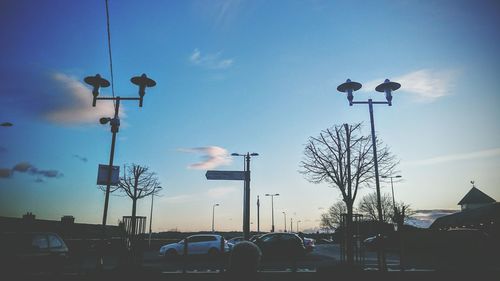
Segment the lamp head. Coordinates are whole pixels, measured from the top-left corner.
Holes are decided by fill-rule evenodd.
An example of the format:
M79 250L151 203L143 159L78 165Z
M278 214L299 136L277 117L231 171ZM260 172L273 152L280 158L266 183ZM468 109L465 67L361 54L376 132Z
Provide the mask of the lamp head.
M386 96L386 100L388 101L388 105L391 106L392 104L392 91L394 91L400 88L401 86L401 84L394 82L390 81L389 79L385 79L384 83L381 84L376 87L375 90L379 92L385 92Z
M13 124L9 122L4 122L0 124L0 126L6 127L10 127L14 125Z
M93 97L93 101L92 106L95 107L96 103L96 99L99 94L99 88L102 87L109 87L110 85L109 81L101 77L99 73L94 76L89 76L84 78L84 82L87 84L91 85L93 88L92 93Z
M258 156L260 154L256 153L251 153L250 156Z
M142 107L143 99L143 98L145 94L145 88L148 87L154 87L156 84L157 83L153 80L149 78L148 78L146 74L142 74L141 76L132 77L131 80L132 83L139 86L139 95L140 97L139 106Z
M240 154L236 153L231 153L231 156L242 156Z
M99 119L100 124L104 125L108 123L109 121L110 123L111 118L105 117L103 117Z
M349 79L347 79L345 83L343 83L337 87L337 90L340 92L346 93L347 91L347 98L349 102L349 105L352 105L353 99L353 92L359 90L362 86L362 84L357 82L352 81Z

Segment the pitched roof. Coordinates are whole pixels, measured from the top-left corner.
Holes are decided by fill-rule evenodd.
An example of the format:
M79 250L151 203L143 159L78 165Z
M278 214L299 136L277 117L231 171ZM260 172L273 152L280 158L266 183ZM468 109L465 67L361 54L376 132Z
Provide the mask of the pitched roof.
M496 202L495 200L481 191L475 187L472 187L472 188L460 201L457 205L469 204L474 203L492 203Z
M437 218L429 228L434 229L444 227L458 227L474 225L476 226L482 223L487 225L493 221L496 222L500 220L500 204L499 202L491 204L485 206L465 211L459 212L449 215Z

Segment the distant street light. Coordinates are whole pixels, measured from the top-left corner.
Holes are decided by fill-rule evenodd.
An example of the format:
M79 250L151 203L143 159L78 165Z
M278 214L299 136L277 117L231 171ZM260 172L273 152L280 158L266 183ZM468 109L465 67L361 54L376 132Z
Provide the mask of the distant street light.
M299 223L302 221L299 220L295 223L297 223L296 231L298 234L299 230Z
M282 211L284 212L282 212L284 216L284 232L288 232L287 231L286 223L287 225L286 216L286 212Z
M376 142L375 130L373 112L373 104L387 104L388 106L392 106L392 92L398 90L401 86L401 84L395 82L391 82L389 79L385 79L384 83L379 85L374 89L378 92L385 92L386 101L372 101L372 99L368 99L368 101L353 101L353 92L358 90L362 87L361 83L355 82L348 79L336 88L340 92L347 93L347 98L351 107L354 104L368 104L369 108L371 128L371 132L373 152L374 164L375 180L377 196L377 205L379 224L381 229L383 222L383 216L381 204L380 188ZM381 249L378 253L378 260L379 270L384 271L386 270L385 252Z
M293 219L291 216L290 221L290 232L293 232Z
M213 205L212 220L212 232L215 232L214 225L214 217L215 207L220 205L218 203Z
M394 176L380 176L383 178L390 178L391 182L392 197L393 205L394 210L396 210L395 199L394 195L393 182L393 178L402 178L402 176L401 175L398 175Z
M153 208L153 201L155 194L155 190L163 189L161 188L163 187L159 186L155 188L154 188L152 193L151 194L151 206L150 217L149 234L149 248L151 248L151 242L152 230L152 226Z
M265 196L271 196L272 204L272 225L271 232L274 232L275 231L274 218L274 211L273 200L274 196L279 196L279 194L265 194Z
M11 127L14 125L12 123L8 122L4 122L0 124L0 126L5 127Z
M252 156L258 156L258 153L251 153L247 152L246 154L232 153L231 156L239 156L244 157L244 170L245 174L244 189L243 224L243 235L245 240L250 240L250 161Z

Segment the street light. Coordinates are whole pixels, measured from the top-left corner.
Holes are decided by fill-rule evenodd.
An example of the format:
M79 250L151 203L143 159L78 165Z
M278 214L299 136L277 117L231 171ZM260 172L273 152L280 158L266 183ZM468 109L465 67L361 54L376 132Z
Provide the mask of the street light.
M155 81L149 78L144 73L140 76L133 77L129 80L134 84L139 86L139 97L119 97L121 96L113 97L99 97L99 88L110 87L110 82L99 75L101 74L97 74L94 76L89 76L84 78L84 82L92 86L93 87L92 92L93 97L92 106L95 107L97 100L110 100L114 101L114 108L115 110L113 118L106 117L100 118L99 122L104 125L105 124L110 123L112 135L112 139L108 172L107 183L104 207L102 225L106 225L109 200L110 187L111 183L112 171L116 138L116 134L119 130L120 122L118 114L119 114L120 100L139 100L139 107L142 107L142 103L146 87L152 87L156 85Z
M213 205L212 220L212 232L215 232L214 225L214 217L215 207L220 205L218 203Z
M8 122L4 122L0 124L0 126L5 127L11 127L14 125L12 123Z
M286 223L287 223L286 220L286 212L282 211L284 212L282 212L284 216L284 232L287 232Z
M152 225L153 207L153 201L155 193L155 190L158 190L163 188L160 186L155 187L157 188L153 188L153 192L151 194L151 206L150 217L149 234L149 248L151 248L151 243L152 229Z
M265 194L265 196L271 196L272 204L272 225L271 232L274 232L275 228L274 221L274 213L273 200L274 196L279 196L279 194Z
M398 175L394 176L380 176L383 178L390 178L391 182L392 197L393 205L394 210L396 210L395 199L394 195L393 182L393 178L402 178L402 176L401 175Z
M252 156L258 156L258 153L251 153L247 152L246 154L232 153L231 156L239 156L244 157L244 170L245 174L244 189L243 223L243 234L245 240L249 240L250 236L250 160Z
M379 222L382 226L383 221L383 217L381 205L380 189L378 165L374 122L373 111L373 104L387 104L388 106L392 106L392 91L395 91L401 87L401 84L395 82L391 82L389 79L385 79L384 83L379 85L374 89L378 92L385 92L386 101L372 101L372 99L368 99L368 101L353 101L353 92L358 90L362 87L361 83L355 82L347 78L346 82L338 86L337 89L340 92L347 93L347 98L351 107L354 104L368 104L369 108L371 128L371 132L373 152L374 162L375 178L377 197L377 206ZM385 256L385 252L380 251L378 256L379 270L386 270Z
M299 220L295 223L297 223L296 231L298 234L299 230L299 223L302 221Z

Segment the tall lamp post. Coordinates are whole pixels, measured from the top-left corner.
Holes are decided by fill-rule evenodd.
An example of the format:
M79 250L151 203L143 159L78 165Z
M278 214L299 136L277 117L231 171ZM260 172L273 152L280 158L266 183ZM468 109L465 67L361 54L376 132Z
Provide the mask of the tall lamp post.
M257 199L257 234L260 234L260 199L258 194Z
M296 231L298 234L299 230L299 223L302 221L298 220L297 220L296 224L297 224Z
M159 186L155 188L154 188L152 193L151 194L151 207L150 216L149 233L149 240L148 245L149 243L149 248L151 248L151 242L152 230L152 226L153 208L153 201L155 194L155 190L163 189L161 188L163 187Z
M286 212L282 211L284 212L282 212L284 216L284 232L287 232L287 227L286 226L287 222L286 217Z
M247 152L246 154L232 153L231 156L239 156L244 157L244 169L245 173L244 190L244 198L243 219L243 231L245 241L250 239L250 160L252 156L258 156L258 153L251 153Z
M271 232L274 232L275 231L274 218L274 211L273 200L274 196L279 196L279 194L265 194L265 196L271 196L272 206L272 225Z
M386 78L384 82L375 88L376 91L385 93L386 101L372 101L372 99L368 99L368 101L353 101L353 92L358 90L362 87L361 83L355 82L347 78L346 82L338 86L337 89L340 92L347 93L347 98L351 107L354 104L368 104L369 108L371 128L371 132L373 152L374 162L375 178L377 197L377 206L379 222L381 226L383 222L383 217L381 205L380 186L379 179L378 162L376 145L376 141L373 112L373 104L387 104L388 106L392 106L392 92L402 87L399 83L393 82ZM378 260L379 270L385 271L386 269L385 254L383 250L378 252Z
M112 137L111 147L106 188L102 225L106 226L108 206L112 173L116 138L116 134L119 130L120 123L119 116L119 108L121 100L139 100L139 107L142 107L146 87L152 87L156 85L155 81L149 78L144 74L131 78L131 82L139 87L139 97L99 97L99 90L102 86L103 88L111 86L110 85L109 81L103 78L98 74L94 76L89 76L84 78L84 82L92 86L93 88L92 92L93 98L92 106L95 107L97 100L110 100L114 101L114 108L115 110L113 118L105 117L100 119L100 123L104 125L109 122L111 127Z
M393 182L393 178L402 178L402 176L401 175L398 175L394 176L381 176L381 178L390 178L391 184L392 197L393 205L394 210L396 211L395 199L394 195Z
M291 216L290 221L290 232L293 232L293 219Z
M218 203L213 205L212 216L212 232L215 232L214 223L214 217L215 207L220 205Z

